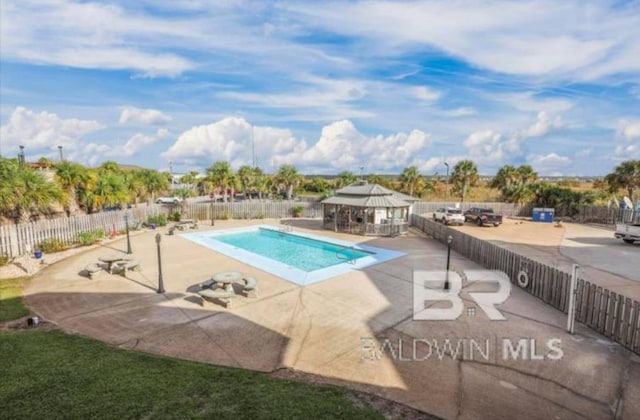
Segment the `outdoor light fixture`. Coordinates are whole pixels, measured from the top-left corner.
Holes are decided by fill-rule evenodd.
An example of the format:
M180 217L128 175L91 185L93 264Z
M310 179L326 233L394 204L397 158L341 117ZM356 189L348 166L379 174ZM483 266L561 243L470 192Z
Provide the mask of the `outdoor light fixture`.
M128 225L129 217L129 213L130 212L126 211L124 216L126 233L127 241L127 254L132 254L129 232L129 223Z
M165 291L163 284L162 268L161 263L161 254L160 250L161 234L157 233L155 237L155 240L157 245L158 267L158 286L157 293L161 294L166 292Z
M59 152L60 161L61 163L64 159L63 158L63 146L58 145L60 146L58 146Z
M444 287L445 290L449 290L449 274L450 262L451 244L453 240L453 238L450 234L447 238L447 254L446 269Z

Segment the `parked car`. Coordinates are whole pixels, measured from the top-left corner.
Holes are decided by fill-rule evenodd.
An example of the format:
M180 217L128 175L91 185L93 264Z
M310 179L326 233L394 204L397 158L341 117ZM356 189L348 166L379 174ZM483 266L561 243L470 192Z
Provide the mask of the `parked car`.
M492 225L496 227L502 224L502 216L494 213L493 209L487 208L471 208L464 213L464 220L475 223L479 226L488 225Z
M640 223L635 224L616 224L615 238L621 238L625 243L632 244L635 242L640 242Z
M160 197L155 200L156 204L179 204L182 200L182 198L176 196L173 196L169 197Z
M452 225L454 224L463 225L465 221L464 217L460 209L452 208L438 208L433 214L433 220L440 221L446 225Z

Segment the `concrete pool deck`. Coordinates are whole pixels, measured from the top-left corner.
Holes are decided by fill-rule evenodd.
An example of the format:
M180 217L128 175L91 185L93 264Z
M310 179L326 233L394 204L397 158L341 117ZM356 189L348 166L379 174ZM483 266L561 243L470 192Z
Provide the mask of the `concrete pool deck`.
M491 322L480 310L473 316L466 312L456 321L413 321L413 270L442 270L445 264L447 248L412 231L407 237L373 239L319 230L320 222L300 220L300 224L314 229L296 229L352 242L365 241L371 245L405 252L407 256L302 287L176 236L162 235L163 276L166 294L157 294L156 230L132 237L133 256L142 263L143 271L128 274L129 279L105 273L91 280L78 273L99 256L126 249L123 240L72 257L42 271L33 278L25 293L27 303L33 311L67 331L83 334L120 347L214 364L276 373L285 368L316 375L326 382L340 384L391 399L444 418L640 418L640 358L580 325L575 335L565 334L566 316L517 288L499 309L508 320ZM199 299L195 286L215 273L229 270L241 271L258 279L259 295L254 299L237 296L230 309ZM547 354L547 341L558 337L562 342L563 357L559 360L504 360L500 340L537 339L537 354ZM490 350L487 359L478 355L455 359L434 349L428 358L423 340L444 343L447 338L464 343L488 341ZM216 221L215 230L279 221ZM453 253L452 269L479 269L476 264ZM475 308L467 291L479 289L478 284L465 285L462 294L466 308ZM382 344L387 346L383 356L378 358ZM412 357L413 344L421 351ZM378 350L370 351L373 342Z

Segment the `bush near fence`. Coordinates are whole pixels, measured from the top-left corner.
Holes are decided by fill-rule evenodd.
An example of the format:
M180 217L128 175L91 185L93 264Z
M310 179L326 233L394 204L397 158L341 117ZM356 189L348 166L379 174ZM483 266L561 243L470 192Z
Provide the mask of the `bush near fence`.
M0 255L6 255L10 257L18 257L27 253L27 249L34 251L43 244L55 243L62 247L70 247L78 244L79 235L88 233L100 231L106 234L113 232L119 232L125 229L125 222L124 215L129 212L129 226L134 227L139 223L145 222L149 216L165 213L165 209L155 205L138 207L128 210L105 212L80 216L43 220L23 224L7 225L0 226Z
M517 284L518 275L522 272L526 273L530 283L523 289L562 312L567 313L569 300L570 274L555 268L531 259L499 246L474 237L431 220L426 217L414 214L411 219L411 225L444 244L450 235L453 239L451 246L453 250L489 269L498 270L506 273L513 283ZM640 303L579 278L577 282L576 297L576 320L640 355Z

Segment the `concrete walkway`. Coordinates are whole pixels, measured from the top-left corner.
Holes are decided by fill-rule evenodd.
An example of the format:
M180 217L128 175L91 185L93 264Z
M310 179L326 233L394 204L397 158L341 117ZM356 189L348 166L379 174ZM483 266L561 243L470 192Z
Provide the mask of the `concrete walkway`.
M489 321L467 292L480 290L479 284L466 284L462 293L466 311L455 321L413 321L413 270L441 270L445 267L446 249L438 243L412 233L407 237L370 240L371 245L407 252L405 257L304 287L299 286L175 236L162 235L163 272L166 294L156 294L157 276L155 230L132 238L135 259L142 261L143 271L130 273L129 278L106 274L90 280L78 274L82 268L102 255L125 250L125 241L111 243L109 247L93 250L51 266L34 278L26 292L26 302L35 312L68 331L86 335L122 347L191 360L268 372L286 368L322 376L327 382L346 385L412 406L443 418L547 419L592 418L640 418L640 358L579 325L575 336L564 333L565 315L518 289L513 289L510 298L499 307L507 321ZM258 279L259 295L254 299L238 296L230 309L199 299L194 286L219 271L238 270ZM528 344L526 360L503 356L503 339L517 345L521 339ZM562 357L558 360L529 360L540 355L555 355L548 347L550 339L561 339ZM467 259L452 254L452 265L455 270L481 268ZM366 238L318 230L312 232L360 242ZM245 221L216 222L216 229L251 224ZM448 338L454 348L442 351ZM318 222L306 222L305 226L313 228ZM256 222L278 224L277 220ZM455 358L456 347L462 349Z

